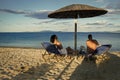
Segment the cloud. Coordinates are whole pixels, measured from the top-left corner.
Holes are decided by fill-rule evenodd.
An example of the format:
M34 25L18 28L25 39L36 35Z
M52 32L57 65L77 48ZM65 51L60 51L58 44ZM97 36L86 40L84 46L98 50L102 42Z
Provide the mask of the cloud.
M94 2L103 2L105 0L97 0Z
M37 25L50 23L56 22L55 18L54 20L52 19L48 20L43 21L43 20L38 23L32 23L36 25Z
M114 20L117 21L115 20L120 20L118 17L111 17L107 19Z
M120 14L120 9L108 9L108 14Z
M105 8L107 8L109 12L107 13L112 14L120 14L120 1L118 0L113 1L111 0L112 1L107 0L107 4L108 3Z
M94 23L88 23L85 25L104 25L108 23L105 21L97 21Z
M36 12L32 12L28 14L25 15L26 17L30 17L38 19L47 19L48 18L48 14L52 11L38 11Z
M114 15L118 14L116 15L120 14L120 1L118 0L113 0L115 1L111 0L104 0L104 3L106 3L105 7L108 11L108 14L116 14Z
M0 12L4 12L14 14L22 14L26 17L29 17L39 19L47 19L48 18L48 14L53 11L42 10L38 11L28 11L22 10L18 10L4 9L0 9Z
M20 10L16 11L18 10L14 11L16 10L4 9L0 9L0 12L3 12L15 14L26 14L28 12Z
M109 1L107 5L106 6L107 9L120 9L120 1L116 1L112 2L114 1Z

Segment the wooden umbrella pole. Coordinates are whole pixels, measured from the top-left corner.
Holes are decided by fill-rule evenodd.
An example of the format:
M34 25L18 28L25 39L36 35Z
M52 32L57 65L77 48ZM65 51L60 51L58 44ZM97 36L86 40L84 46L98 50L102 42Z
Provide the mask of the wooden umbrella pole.
M75 53L77 53L77 19L75 23L75 27L74 40L74 45Z

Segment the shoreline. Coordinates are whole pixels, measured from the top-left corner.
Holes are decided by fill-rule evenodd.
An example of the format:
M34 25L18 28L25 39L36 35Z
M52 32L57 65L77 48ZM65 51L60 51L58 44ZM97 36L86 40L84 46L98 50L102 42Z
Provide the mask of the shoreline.
M0 46L0 48L15 48L28 49L45 49L42 47L38 47L40 48L36 47L37 48L33 47L21 47L9 46ZM116 52L120 52L119 50L114 50L112 51L110 48L109 52Z
M30 47L21 47L9 46L0 46L0 48L15 48L28 49L44 49L42 47L38 48Z
M0 47L0 80L39 80L59 80L57 79L66 80L107 80L119 80L119 76L120 72L117 70L120 70L120 51L111 52L105 53L108 54L103 57L105 58L101 58L101 56L97 56L98 60L95 61L95 63L91 62L88 62L84 61L84 57L80 56L76 60L74 57L70 58L64 57L66 58L59 56L54 58L53 55L47 55L44 60L42 54L44 54L45 50L41 48L40 49L28 48L23 48L14 47L16 48L4 47Z

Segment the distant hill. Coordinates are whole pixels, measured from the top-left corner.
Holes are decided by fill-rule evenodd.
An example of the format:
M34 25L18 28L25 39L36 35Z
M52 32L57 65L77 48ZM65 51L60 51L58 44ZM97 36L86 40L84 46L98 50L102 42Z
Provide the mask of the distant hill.
M39 31L42 32L63 32L61 31L53 31L49 30L45 30L43 31Z
M112 31L116 33L120 33L120 30L116 30L118 31Z
M57 31L45 30L43 31L39 31L42 32L55 32Z
M44 31L32 32L0 32L1 33L34 33L45 32L45 33L48 32L66 32L64 31L58 31L46 30L42 30ZM118 31L103 31L99 32L95 31L96 32L89 32L92 33L104 33L102 32L107 33L120 33L120 30L116 30ZM88 33L86 32L81 32L84 33ZM79 32L78 31L78 33L79 33Z

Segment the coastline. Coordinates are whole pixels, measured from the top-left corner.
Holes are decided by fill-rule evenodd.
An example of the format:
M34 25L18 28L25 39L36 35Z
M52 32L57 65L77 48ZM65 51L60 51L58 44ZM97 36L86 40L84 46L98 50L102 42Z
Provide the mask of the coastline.
M105 58L100 58L100 56L97 57L98 59L95 63L91 62L86 62L83 57L79 56L77 60L73 59L75 58L68 59L70 58L58 57L60 59L58 60L55 58L54 60L49 54L46 58L46 60L44 59L43 58L42 54L44 54L45 50L41 48L36 48L10 47L0 47L0 80L38 80L59 80L57 79L66 80L107 80L119 80L119 76L120 72L117 70L120 70L120 51L118 51L108 52ZM49 61L48 59L49 57Z
M22 47L26 47L39 48L43 47L41 45L41 43L45 41L49 41L49 39L52 34L56 34L59 38L63 45L63 47L67 47L69 46L74 49L74 37L73 39L74 35L73 37L74 32L36 32L26 33L28 32L24 33L25 32L21 33L17 32L19 33L6 33L0 34L0 46L19 47L17 46ZM85 46L86 48L86 44L85 42L87 39L88 34L92 34L94 37L94 38L98 40L98 41L101 45L104 44L109 44L113 45L111 49L111 51L120 51L119 45L120 46L118 43L120 43L119 37L120 33L116 33L100 32L78 32L77 35L78 33L77 45L77 49L81 48L79 47L81 46Z

